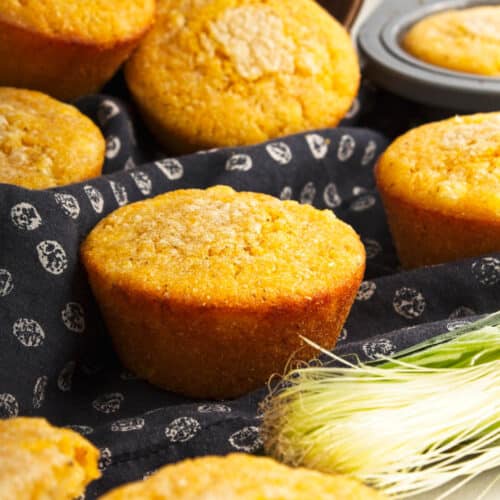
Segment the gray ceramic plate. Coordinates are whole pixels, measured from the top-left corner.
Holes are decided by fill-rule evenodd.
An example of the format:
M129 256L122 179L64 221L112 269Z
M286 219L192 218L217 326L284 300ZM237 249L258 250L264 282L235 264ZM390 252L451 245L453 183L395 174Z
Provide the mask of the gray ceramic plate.
M423 62L411 56L401 47L400 40L409 27L421 19L431 14L445 10L483 5L500 5L500 0L385 0L381 4L361 27L358 37L358 44L365 63L364 74L375 83L397 94L428 105L447 108L459 111L472 112L500 110L500 78L484 77L449 70Z

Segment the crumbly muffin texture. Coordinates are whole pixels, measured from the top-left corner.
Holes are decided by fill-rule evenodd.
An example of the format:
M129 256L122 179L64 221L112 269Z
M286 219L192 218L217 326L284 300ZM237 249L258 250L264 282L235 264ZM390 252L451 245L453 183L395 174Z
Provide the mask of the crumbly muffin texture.
M149 25L154 9L154 0L32 0L25 1L13 0L0 0L0 21L50 36L56 38L75 38L78 43L86 42L106 44L135 37Z
M380 157L376 170L377 185L381 194L390 227L401 263L408 268L434 264L500 251L500 112L457 117L422 126L410 131L399 138Z
M72 500L83 493L87 484L100 476L97 465L99 454L98 450L76 432L67 429L52 427L46 420L38 418L19 418L0 420L0 498L5 499L28 500Z
M0 182L14 184L33 189L43 189L79 181L99 175L104 161L105 142L99 130L92 121L72 106L64 104L38 92L4 87L0 87Z
M464 116L424 125L412 130L399 138L388 148L381 158L377 170L378 181L383 187L383 191L403 199L410 199L422 207L430 209L435 208L444 213L462 216L471 219L490 217L500 219L500 112Z
M238 193L226 186L217 186L206 190L179 190L121 208L102 220L91 232L81 247L82 259L118 354L126 367L152 383L166 389L199 398L223 398L236 397L264 384L273 373L282 372L290 360L307 360L317 356L317 350L305 344L301 335L326 348L333 348L353 301L365 269L365 252L358 236L351 227L337 219L331 212L257 193Z
M160 298L198 304L269 307L286 297L290 300L303 300L325 292L352 276L352 268L358 268L362 264L364 256L359 238L351 227L339 220L328 210L323 211L291 201L283 201L259 193L237 193L229 187L219 186L205 190L181 190L121 208L99 223L86 240L83 250L86 261L105 263L105 268L100 269L115 283L148 293Z
M354 480L344 476L329 475L301 468L293 468L280 464L269 458L240 454L232 454L225 457L211 456L183 461L177 464L166 466L145 480L120 487L103 496L101 500L134 500L140 498L144 500L160 500L164 499L191 500L233 499L238 500L302 500L306 499L325 500L354 500L385 499L384 495Z
M449 10L428 16L411 27L403 39L403 46L409 53L426 62L452 70L494 77L500 76L500 6L481 6L456 10Z
M155 25L126 66L126 80L153 132L162 143L176 150L185 151L206 147L250 144L302 130L336 125L349 109L359 86L359 70L355 50L344 28L312 0L284 1L280 0L160 0Z
M130 54L153 23L156 0L0 0L0 85L41 91L59 99L72 100L83 95L97 92L113 75Z

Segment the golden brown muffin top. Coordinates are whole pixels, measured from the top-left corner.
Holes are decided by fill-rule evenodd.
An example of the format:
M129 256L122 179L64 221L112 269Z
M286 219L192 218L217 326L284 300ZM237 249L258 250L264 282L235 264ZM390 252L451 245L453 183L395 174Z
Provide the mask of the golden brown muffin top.
M60 102L40 92L4 87L0 87L0 183L13 184L33 189L44 189L76 182L99 175L104 160L105 142L100 131L91 120L82 114L75 107Z
M500 76L500 6L482 6L458 10L450 10L438 13L427 17L415 24L404 37L403 44L406 50L416 57L429 63L453 70L489 76Z
M223 457L210 456L185 460L177 464L166 466L145 480L120 487L103 496L100 500L160 500L164 499L175 500L227 499L244 500L362 500L383 500L385 496L353 479L338 475L329 475L302 468L291 468L268 458L236 453Z
M207 306L240 307L260 310L290 302L318 299L343 286L356 275L364 264L365 257L363 245L352 228L338 219L328 210L320 210L292 201L282 201L267 195L247 192L239 193L226 186L218 186L205 190L178 190L118 209L99 223L83 244L82 253L84 263L89 271L96 272L113 286L170 302L203 307Z
M500 216L500 112L457 117L424 125L410 131L397 139L380 158L377 170L377 183L383 191L402 200L407 200L417 204L424 208L471 219L492 218L498 220Z
M315 127L335 125L348 110L358 89L359 71L356 54L348 34L342 26L312 0L160 0L154 29L149 32L126 67L127 83L147 113L156 116L162 113L176 134L195 144L210 145L234 145L255 143L273 137Z
M6 0L0 0L0 21L29 30L56 38L83 43L95 43L110 44L125 41L137 37L151 24L154 14L155 0Z
M49 498L53 500L71 500L83 493L87 484L100 476L97 465L99 454L98 450L79 434L69 429L53 427L42 418L18 418L0 420L0 499L34 499Z

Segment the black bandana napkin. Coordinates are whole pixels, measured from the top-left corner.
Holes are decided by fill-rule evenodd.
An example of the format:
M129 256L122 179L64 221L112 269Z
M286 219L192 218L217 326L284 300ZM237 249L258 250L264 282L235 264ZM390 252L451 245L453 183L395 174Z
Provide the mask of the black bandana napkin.
M409 104L386 107L387 98L371 89L364 90L344 124L338 128L313 131L275 140L256 146L208 151L177 158L166 158L144 130L139 119L131 114L125 99L101 95L81 99L77 106L100 126L107 140L104 176L81 183L43 191L33 191L9 185L0 185L0 418L18 415L43 416L55 424L74 428L100 447L103 478L89 486L88 500L116 485L141 478L163 465L194 456L242 451L260 454L258 403L266 393L265 388L232 401L211 401L193 400L156 389L123 368L114 354L78 257L80 243L101 218L123 205L174 189L228 184L237 190L256 191L332 210L343 220L355 227L367 249L367 272L336 349L339 354L355 353L363 359L376 359L470 320L471 315L493 312L500 305L500 253L409 272L400 272L379 197L374 186L373 168L377 158L389 142L382 134L366 128L349 127L362 110L365 123L374 124L379 117L382 129L390 137L404 129L398 107L407 113ZM366 106L362 103L367 91L371 96ZM372 108L378 94L378 111Z

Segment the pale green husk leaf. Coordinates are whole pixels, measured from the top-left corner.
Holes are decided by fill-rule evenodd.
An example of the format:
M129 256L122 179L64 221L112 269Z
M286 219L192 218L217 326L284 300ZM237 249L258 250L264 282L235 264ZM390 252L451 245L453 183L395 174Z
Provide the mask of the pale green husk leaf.
M486 470L500 466L500 312L464 328L444 334L378 364L350 363L320 349L341 366L312 366L291 370L263 404L263 423L261 431L267 452L285 463L304 466L326 472L344 473L355 477L397 498L430 490L458 477L466 481Z

